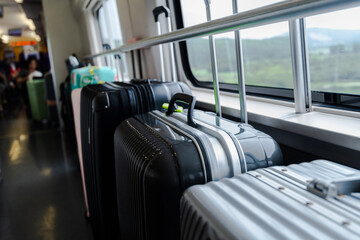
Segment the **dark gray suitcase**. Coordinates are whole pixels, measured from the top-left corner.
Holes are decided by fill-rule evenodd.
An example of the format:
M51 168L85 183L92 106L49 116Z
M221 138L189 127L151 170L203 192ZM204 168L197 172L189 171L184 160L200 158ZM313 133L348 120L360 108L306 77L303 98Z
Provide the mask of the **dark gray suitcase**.
M59 120L57 109L57 105L55 92L54 81L51 73L47 73L49 74L45 74L45 80L44 78L45 84L45 98L47 106L48 106L49 118L48 120L53 124L58 124Z
M193 185L229 177L257 168L282 164L282 155L278 144L269 136L246 124L240 124L200 111L194 111L195 98L186 94L175 94L169 104L169 108L166 114L160 111L155 111L129 118L119 125L115 133L114 147L115 151L116 179L121 237L125 239L176 239L180 237L179 218L179 205L181 196L184 190ZM190 107L185 113L174 113L176 101L187 102Z
M162 104L169 101L174 94L178 92L184 92L189 93L190 89L183 83L151 83L155 81L153 79L148 83L141 83L144 81L134 81L131 83L110 83L91 85L84 87L81 92L81 136L84 172L86 191L90 215L90 219L92 223L96 239L113 239L117 238L119 233L117 219L117 208L115 180L114 145L113 141L115 129L123 120L136 114L143 113L156 109L161 109Z
M317 160L310 163L295 164L287 167L272 167L249 172L236 177L189 188L184 194L181 201L181 239L290 239L360 239L360 171L338 164L323 160Z

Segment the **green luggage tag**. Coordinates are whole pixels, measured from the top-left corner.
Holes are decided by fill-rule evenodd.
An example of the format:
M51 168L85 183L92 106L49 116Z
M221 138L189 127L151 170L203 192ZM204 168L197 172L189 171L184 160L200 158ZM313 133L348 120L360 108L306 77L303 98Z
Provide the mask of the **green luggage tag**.
M175 111L176 112L183 112L183 107L181 106L176 106ZM162 108L164 109L168 109L169 105L169 103L163 103Z

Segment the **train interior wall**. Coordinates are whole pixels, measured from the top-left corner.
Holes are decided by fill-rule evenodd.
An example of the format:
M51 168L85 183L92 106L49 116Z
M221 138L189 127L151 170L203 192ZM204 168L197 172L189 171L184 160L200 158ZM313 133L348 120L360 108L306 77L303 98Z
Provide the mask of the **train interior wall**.
M74 53L81 58L87 54L91 53L89 42L91 41L88 37L85 21L83 18L83 14L77 14L76 8L74 5L73 1L67 0L58 1L54 0L43 0L42 2L44 11L44 15L48 39L47 40L49 48L49 52L53 75L57 86L57 92L59 97L60 84L64 81L68 74L68 70L66 69L65 60Z

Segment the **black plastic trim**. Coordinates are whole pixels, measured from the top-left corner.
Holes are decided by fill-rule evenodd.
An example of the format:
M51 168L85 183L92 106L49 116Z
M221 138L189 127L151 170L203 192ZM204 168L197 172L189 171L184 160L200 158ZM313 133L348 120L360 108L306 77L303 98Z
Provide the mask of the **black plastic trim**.
M155 8L154 7L153 14L155 23L156 22L158 22L159 14L160 16L163 12L164 13L166 18L168 18L170 16L170 12L169 8L168 8L164 6L159 6Z
M142 63L141 54L141 50L139 50L141 49L137 50L138 63L139 69L140 78L143 79Z

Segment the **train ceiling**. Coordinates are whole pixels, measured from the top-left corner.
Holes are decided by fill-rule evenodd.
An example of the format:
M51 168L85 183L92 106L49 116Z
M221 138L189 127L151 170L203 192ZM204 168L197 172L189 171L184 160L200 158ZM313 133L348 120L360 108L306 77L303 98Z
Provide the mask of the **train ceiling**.
M0 20L0 36L8 35L8 29L22 29L22 37L15 37L20 40L34 39L39 40L36 36L37 34L43 41L46 37L46 34L44 30L43 18L42 1L38 0L0 0L0 6L2 6L3 16ZM20 1L22 3L16 3ZM11 40L13 37L10 37Z

